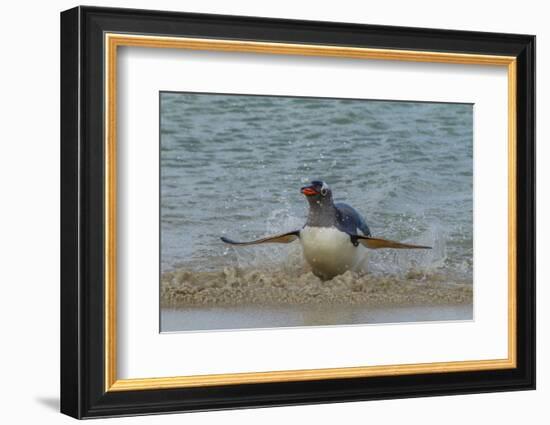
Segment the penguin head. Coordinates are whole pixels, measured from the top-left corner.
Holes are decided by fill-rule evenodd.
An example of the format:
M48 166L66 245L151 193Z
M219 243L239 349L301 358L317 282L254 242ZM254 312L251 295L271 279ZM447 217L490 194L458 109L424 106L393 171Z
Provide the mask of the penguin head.
M301 193L305 195L307 199L310 203L325 203L322 201L332 201L332 192L329 186L323 181L317 180L313 180L310 185L301 188Z

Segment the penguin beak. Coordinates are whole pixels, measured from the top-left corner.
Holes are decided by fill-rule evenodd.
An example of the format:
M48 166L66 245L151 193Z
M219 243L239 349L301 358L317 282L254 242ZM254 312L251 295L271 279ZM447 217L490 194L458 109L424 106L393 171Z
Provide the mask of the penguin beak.
M306 186L301 188L301 193L305 195L306 196L310 196L317 195L318 193L318 192L314 187L310 186Z

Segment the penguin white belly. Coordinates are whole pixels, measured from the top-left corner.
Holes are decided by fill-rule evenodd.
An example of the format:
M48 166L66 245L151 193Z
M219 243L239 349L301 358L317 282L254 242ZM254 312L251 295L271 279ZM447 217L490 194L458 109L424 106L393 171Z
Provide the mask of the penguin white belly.
M330 279L349 270L356 271L362 268L363 264L366 259L366 249L361 245L355 247L351 241L349 235L341 231L334 227L314 227L306 226L300 232L300 241L302 246L304 257L311 267L314 274L322 279Z

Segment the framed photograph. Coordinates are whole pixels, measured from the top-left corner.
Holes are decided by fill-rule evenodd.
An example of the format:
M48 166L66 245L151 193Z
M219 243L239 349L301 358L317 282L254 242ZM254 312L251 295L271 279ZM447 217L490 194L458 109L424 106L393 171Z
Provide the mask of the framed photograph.
M62 195L61 364L61 412L81 418L532 389L535 385L535 133L535 36L122 9L79 7L61 13L61 191Z

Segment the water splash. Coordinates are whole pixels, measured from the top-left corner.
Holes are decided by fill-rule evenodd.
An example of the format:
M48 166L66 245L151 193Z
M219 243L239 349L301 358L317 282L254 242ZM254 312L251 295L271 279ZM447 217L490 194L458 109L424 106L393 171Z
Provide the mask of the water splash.
M382 274L394 274L398 276L405 276L409 274L420 276L436 273L443 274L451 274L449 270L445 270L447 257L446 236L444 231L439 225L434 223L427 229L414 238L407 238L402 242L431 246L431 250L388 250L370 251L370 271Z

